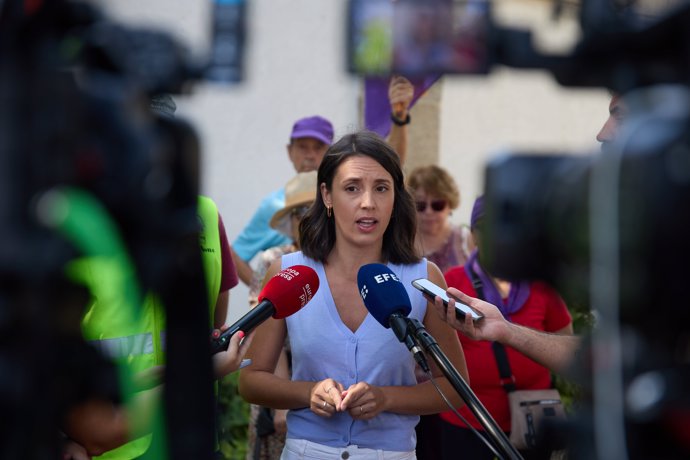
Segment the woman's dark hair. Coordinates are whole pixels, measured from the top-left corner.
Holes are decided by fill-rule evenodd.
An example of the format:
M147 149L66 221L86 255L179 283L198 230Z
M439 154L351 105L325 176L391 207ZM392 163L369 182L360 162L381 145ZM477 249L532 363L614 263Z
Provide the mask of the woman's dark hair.
M327 189L331 191L334 178L341 164L348 159L357 156L370 157L378 163L392 176L394 185L394 203L391 219L383 237L382 255L383 261L398 264L408 264L418 262L420 258L415 249L414 244L416 228L416 213L413 200L405 186L403 174L398 156L388 143L375 133L367 131L362 131L346 135L330 147L323 158L317 174L317 198L300 223L300 246L305 256L324 263L335 244L336 238L334 217L327 217L327 210L321 198L320 184L325 183Z

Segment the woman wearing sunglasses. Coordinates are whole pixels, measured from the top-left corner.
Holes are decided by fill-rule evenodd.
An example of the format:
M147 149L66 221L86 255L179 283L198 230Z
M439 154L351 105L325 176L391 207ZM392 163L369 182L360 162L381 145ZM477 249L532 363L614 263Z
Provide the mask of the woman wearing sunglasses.
M456 183L446 170L436 165L429 165L415 168L408 177L408 187L414 198L417 214L417 232L415 244L418 253L434 263L445 273L449 268L464 264L468 258L471 251L474 247L469 229L465 226L457 226L452 224L449 219L451 212L460 205L460 194Z
M415 244L418 253L436 264L444 273L451 268L465 263L474 247L469 228L451 224L449 217L453 209L460 205L460 195L456 183L446 170L436 165L429 165L416 168L408 175L407 184L415 202L417 217L417 229ZM422 416L416 428L417 438L417 456L419 460L435 460L440 458L440 425L442 421L437 414ZM418 381L426 381L426 375L417 368L416 373Z

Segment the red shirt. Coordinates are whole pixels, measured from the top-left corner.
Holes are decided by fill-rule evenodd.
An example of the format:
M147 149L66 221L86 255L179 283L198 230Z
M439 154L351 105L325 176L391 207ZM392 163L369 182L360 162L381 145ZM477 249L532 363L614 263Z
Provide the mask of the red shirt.
M499 372L490 341L475 341L458 333L464 352L470 380L470 387L501 428L506 432L510 431L510 416L507 393L500 384ZM513 322L536 330L555 332L571 324L571 316L563 300L554 290L544 283L533 281L530 285L530 294L523 307L509 318ZM517 389L546 389L551 387L551 378L549 370L533 361L510 347L505 346ZM454 287L473 297L477 296L463 266L451 268L444 276L449 287ZM472 426L478 429L484 429L467 407L463 406L459 411ZM444 420L457 426L466 427L452 411L439 414Z

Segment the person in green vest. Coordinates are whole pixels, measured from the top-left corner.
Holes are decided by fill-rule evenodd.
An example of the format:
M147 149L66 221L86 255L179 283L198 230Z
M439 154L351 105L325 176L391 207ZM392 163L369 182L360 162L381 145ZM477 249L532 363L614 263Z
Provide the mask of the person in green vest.
M141 390L135 397L134 413L127 413L124 409L106 401L91 401L81 405L70 412L65 429L68 436L78 444L82 445L90 455L97 455L103 459L132 459L141 456L147 449L151 441L149 434L152 414L161 397L161 379L165 362L165 309L152 293L147 295L137 322L131 322L123 318L118 291L108 289L106 281L98 278L97 265L87 261L83 268L86 285L92 286L94 297L82 320L83 337L105 355L115 361L124 360L135 375L136 386ZM231 258L224 228L215 204L210 198L199 196L198 217L203 226L200 235L200 246L207 285L209 316L213 324L209 324L209 330L214 329L216 334L224 327L230 288L237 284L238 280ZM250 342L251 337L240 343L245 334L241 332L232 337L228 350L212 356L215 377L220 378L239 368L244 353ZM139 434L145 435L128 442Z
M151 430L154 414L161 401L162 389L161 383L165 361L165 309L153 293L147 294L136 322L122 313L122 296L94 260L83 260L78 271L82 282L91 288L93 298L82 319L82 332L85 340L115 362L126 363L129 371L134 375L137 392L128 411L108 400L89 401L71 410L64 425L65 434L71 439L74 450L83 447L88 454L106 460L127 460L137 458L146 452L151 442ZM225 327L230 289L238 284L238 276L232 260L231 251L223 223L215 203L209 197L199 196L197 214L201 228L199 241L206 282L210 323L209 330L217 334ZM232 337L228 350L213 356L214 377L220 378L239 368L245 352L251 340L251 335L243 340L245 334L241 331ZM151 107L154 115L172 117L176 108L171 96L163 95L152 98Z

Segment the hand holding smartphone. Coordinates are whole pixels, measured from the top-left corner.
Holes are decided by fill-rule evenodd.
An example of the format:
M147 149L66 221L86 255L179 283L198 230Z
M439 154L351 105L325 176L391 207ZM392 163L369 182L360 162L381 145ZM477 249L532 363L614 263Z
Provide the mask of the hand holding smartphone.
M429 301L434 302L436 295L442 299L444 306L448 306L449 298L445 290L426 279L422 278L412 281L412 286L421 291L422 293ZM475 322L483 318L483 315L477 312L467 305L454 298L455 302L456 316L460 321L464 321L466 315L469 314Z

